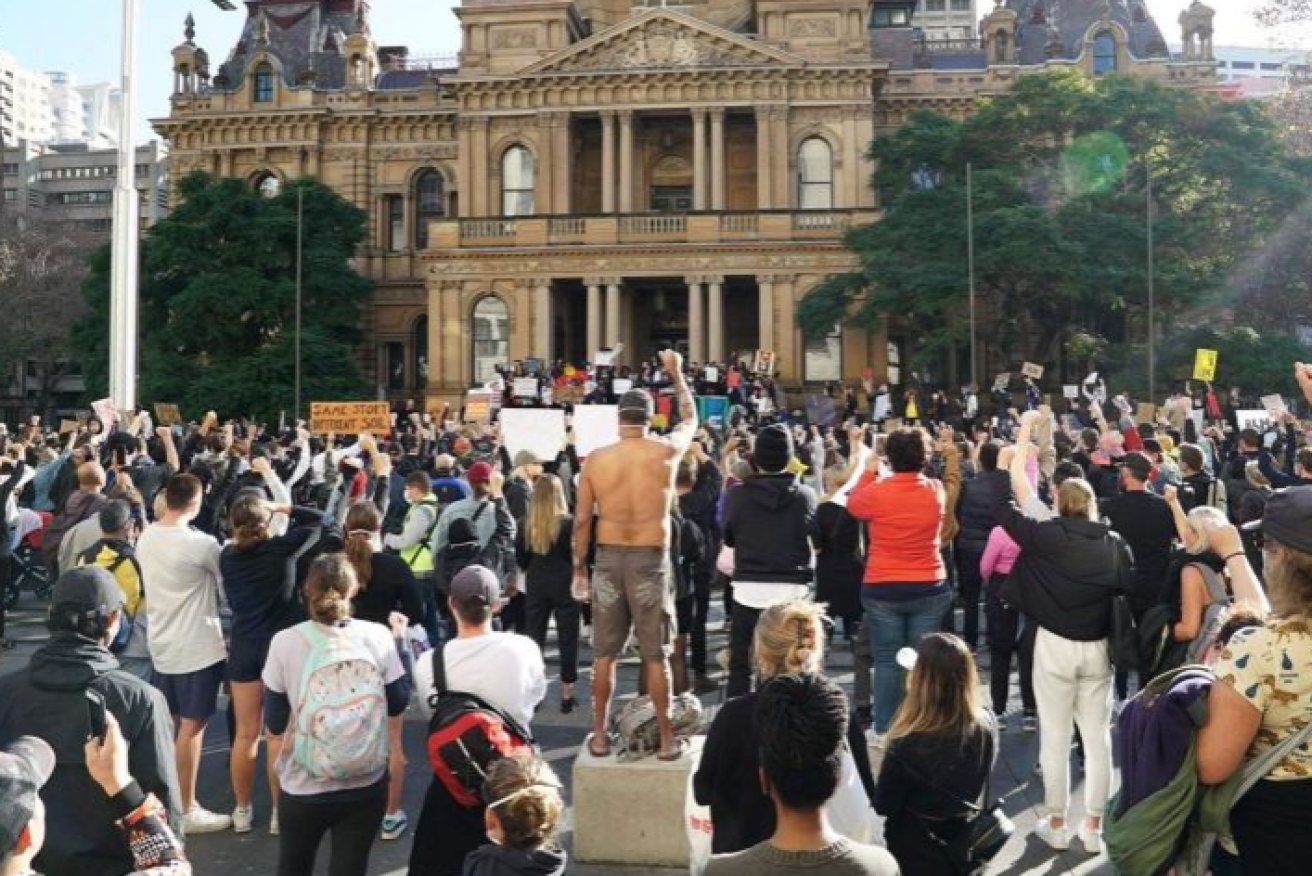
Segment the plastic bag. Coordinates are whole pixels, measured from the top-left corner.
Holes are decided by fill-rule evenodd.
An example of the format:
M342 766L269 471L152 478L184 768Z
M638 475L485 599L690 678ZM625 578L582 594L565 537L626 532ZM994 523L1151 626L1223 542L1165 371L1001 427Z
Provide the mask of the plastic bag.
M824 807L831 825L836 832L858 843L873 844L876 834L875 815L859 776L854 758L849 748L845 744L842 759L842 772L837 790Z
M685 804L685 829L690 848L690 876L701 876L710 860L712 853L713 826L709 807L698 804L695 798L693 780L699 766L701 754L699 749L692 757L692 762L688 777Z

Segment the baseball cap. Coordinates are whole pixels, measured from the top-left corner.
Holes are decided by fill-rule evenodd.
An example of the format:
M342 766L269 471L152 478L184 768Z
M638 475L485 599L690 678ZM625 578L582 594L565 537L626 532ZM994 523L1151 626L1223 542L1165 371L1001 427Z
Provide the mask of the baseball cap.
M455 458L449 454L439 454L434 461L434 468L438 471L451 471L455 465Z
M515 455L513 459L513 467L518 468L529 465L541 464L541 461L533 451L529 450L520 450Z
M1312 554L1312 486L1299 486L1277 490L1268 497L1262 519L1244 524L1242 528L1248 531L1261 530L1266 537L1296 550Z
M641 389L630 389L621 396L618 405L619 414L630 413L636 413L645 414L648 420L654 417L655 410L654 401L649 393Z
M104 568L97 566L86 566L72 569L61 574L55 585L51 603L54 607L86 613L96 612L106 614L122 607L124 600L123 592L113 575Z
M495 574L489 569L480 565L472 565L464 568L452 579L450 594L452 600L459 605L468 605L472 604L493 606L500 597L500 584Z
M0 799L5 802L0 808L0 856L5 855L15 848L22 833L34 814L39 791L49 779L55 766L54 752L44 740L30 736L23 736L0 748Z
M493 471L491 466L485 462L476 462L469 468L466 476L469 483L487 483L491 480Z

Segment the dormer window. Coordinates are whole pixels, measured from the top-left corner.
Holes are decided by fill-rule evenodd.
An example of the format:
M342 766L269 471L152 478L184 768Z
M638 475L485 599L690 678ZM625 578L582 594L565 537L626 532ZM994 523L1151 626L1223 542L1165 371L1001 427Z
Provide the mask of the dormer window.
M272 67L267 63L261 63L256 69L254 75L254 103L265 103L273 101L274 85L274 75Z
M1093 42L1093 74L1101 75L1117 72L1117 46L1114 37L1107 31L1102 31L1095 38Z

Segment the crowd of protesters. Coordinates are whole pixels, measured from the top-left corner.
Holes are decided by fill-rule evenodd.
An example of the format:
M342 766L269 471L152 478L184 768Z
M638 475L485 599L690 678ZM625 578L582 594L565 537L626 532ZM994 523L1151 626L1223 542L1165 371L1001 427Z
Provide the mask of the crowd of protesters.
M155 426L144 412L47 428L37 418L0 434L0 589L9 594L25 580L17 553L40 537L39 562L53 583L47 640L24 667L0 680L0 874L187 873L186 835L263 827L280 838L279 874L310 873L324 834L331 834L332 874L364 874L372 844L412 835L411 875L565 873L558 837L565 804L560 782L531 749L531 722L548 697L547 657L560 663L555 709L575 711L583 625L592 630L592 757L615 757L611 706L620 656L635 649L656 722L654 758L674 762L689 756L676 698L724 690L691 784L714 829L708 873L956 874L987 864L970 840L994 807L987 788L1004 732L1038 732L1044 812L1033 833L1052 848L1104 852L1130 802L1152 798L1153 778L1123 776L1135 793L1117 796L1110 727L1153 720L1132 693L1192 663L1215 667L1192 690L1208 707L1187 741L1198 783L1220 786L1272 750L1284 755L1233 806L1215 872L1301 873L1312 846L1312 754L1279 748L1312 722L1312 445L1293 413L1277 412L1262 430L1235 420L1244 399L1191 384L1142 422L1135 405L1090 374L1077 397L1046 404L1031 378L984 396L863 384L831 390L825 423L792 405L766 364L687 365L670 352L635 369L516 362L490 390L500 395L485 423L455 407L425 414L413 402L398 406L388 435L326 435L204 414L196 423ZM401 721L413 701L439 725L451 691L474 699L525 744L494 762L472 798L436 772L413 827L401 802L407 763ZM570 432L555 458L507 450L494 407L582 405L617 404L619 440L580 459ZM196 797L202 739L226 699L234 810L213 812ZM851 698L824 675L839 639L855 653ZM707 647L715 593L723 597L724 675ZM1071 809L1071 742L1078 732L1084 807ZM726 397L720 416L700 422L696 395ZM1298 364L1294 375L1312 405L1312 369ZM271 811L255 811L258 782L267 782ZM1135 641L1134 659L1122 657L1127 623ZM975 655L988 652L987 691ZM261 742L269 769L256 775Z

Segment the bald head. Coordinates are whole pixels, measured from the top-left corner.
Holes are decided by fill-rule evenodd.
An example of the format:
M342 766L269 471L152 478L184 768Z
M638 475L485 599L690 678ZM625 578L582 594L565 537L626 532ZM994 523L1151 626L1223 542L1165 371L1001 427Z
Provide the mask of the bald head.
M103 490L107 482L106 472L98 462L87 462L77 468L78 485L81 491L91 493Z

